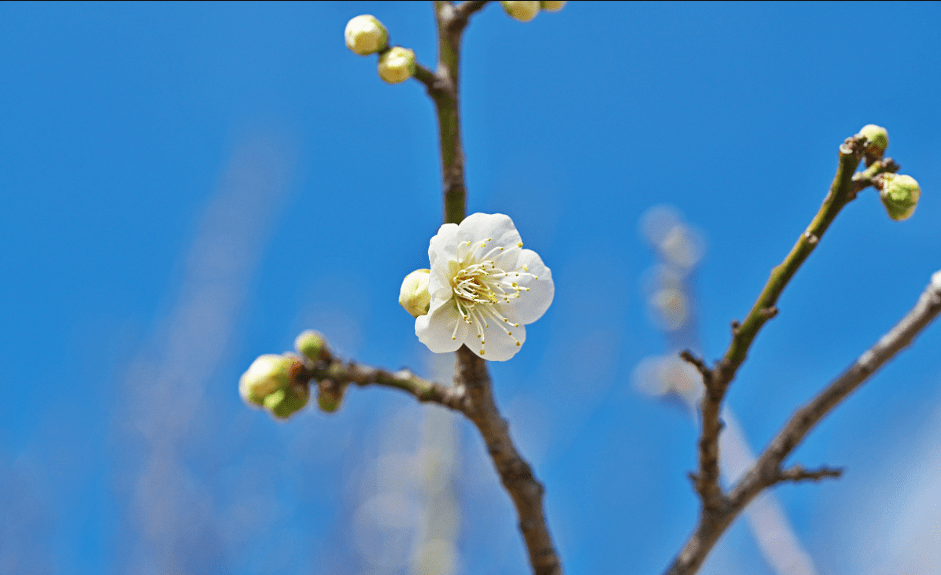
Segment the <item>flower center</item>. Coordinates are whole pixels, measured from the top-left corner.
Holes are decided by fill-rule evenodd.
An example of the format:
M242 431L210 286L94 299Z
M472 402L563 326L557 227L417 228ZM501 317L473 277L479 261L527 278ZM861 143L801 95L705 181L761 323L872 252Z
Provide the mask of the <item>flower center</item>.
M519 327L519 323L510 323L500 308L500 304L509 304L530 288L519 286L517 279L524 277L539 279L524 266L510 271L497 267L493 257L496 253L509 251L501 246L495 247L478 257L478 250L485 249L492 238L474 243L467 241L458 245L457 262L451 262L450 284L454 295L455 304L464 322L475 327L482 348L480 354L485 354L485 328L489 328L488 318L495 319L506 334L514 341L517 346L522 345L513 335L509 327ZM460 324L456 324L451 338L455 339ZM522 242L508 249L522 249Z

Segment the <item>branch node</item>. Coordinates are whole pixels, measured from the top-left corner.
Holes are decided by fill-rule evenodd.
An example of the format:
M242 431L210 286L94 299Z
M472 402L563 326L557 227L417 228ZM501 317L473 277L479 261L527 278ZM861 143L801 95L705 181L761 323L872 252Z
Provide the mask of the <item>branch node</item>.
M778 314L779 310L776 306L771 306L769 307L762 308L761 312L762 316L766 318L766 319L770 319L774 317Z

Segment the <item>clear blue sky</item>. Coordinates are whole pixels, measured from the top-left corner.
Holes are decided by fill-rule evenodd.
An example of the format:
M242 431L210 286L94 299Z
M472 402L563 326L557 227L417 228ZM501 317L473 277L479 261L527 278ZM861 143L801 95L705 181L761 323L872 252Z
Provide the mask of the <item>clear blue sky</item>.
M376 478L395 477L408 521L417 521L409 472L429 408L386 389L351 390L341 412L329 416L310 409L283 424L245 406L237 396L237 378L258 354L286 351L303 328L320 329L345 358L432 375L431 359L396 300L402 276L427 264L427 244L441 220L436 128L432 106L418 82L387 86L376 76L375 59L356 56L343 46L343 27L353 15L372 13L428 67L436 60L431 3L260 4L0 3L0 209L3 399L0 403L0 570L18 573L402 573L363 550L362 500L384 490ZM641 359L667 351L666 338L647 320L641 279L655 260L638 231L639 218L652 204L672 204L704 235L708 249L697 278L702 351L708 359L724 353L730 320L744 316L767 277L813 217L834 174L839 143L869 122L888 128L891 155L922 185L923 199L909 222L891 222L871 188L846 208L779 302L780 315L763 330L728 397L753 447L763 446L790 413L900 319L941 264L940 4L628 4L575 2L523 25L492 4L475 17L465 35L462 100L470 212L507 213L554 274L557 297L513 361L491 367L497 394L522 449L546 485L549 520L568 573L659 573L693 528L698 506L685 474L694 466L695 426L681 411L636 392L630 376ZM936 325L813 433L791 461L846 466L840 482L782 487L775 492L820 573L941 573L937 444L941 438L941 327ZM527 563L511 509L470 426L459 421L454 493L459 506L459 573L522 573ZM721 543L704 572L771 574L741 519ZM415 537L412 523L387 537Z

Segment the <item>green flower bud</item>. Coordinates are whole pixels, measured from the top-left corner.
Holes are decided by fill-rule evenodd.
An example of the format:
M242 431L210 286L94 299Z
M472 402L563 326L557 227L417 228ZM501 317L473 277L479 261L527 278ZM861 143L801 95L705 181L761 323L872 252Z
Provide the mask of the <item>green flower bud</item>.
M920 188L916 180L910 176L885 173L882 177L883 183L879 194L888 214L893 220L900 221L907 219L914 213L921 194Z
M388 43L388 32L381 22L371 15L360 15L351 19L346 26L344 35L347 47L356 54L367 55L385 50Z
M501 4L508 15L517 20L523 22L528 22L535 18L540 9L540 2L536 1L502 1Z
M554 12L560 11L564 6L568 2L564 1L541 1L539 3L541 9Z
M319 360L323 359L327 353L327 346L322 334L313 330L306 330L299 335L295 340L295 348L299 353L307 358L312 362L316 364Z
M264 405L276 418L282 419L286 419L307 405L309 398L309 390L307 384L297 384L289 386L285 389L279 390L265 398Z
M877 153L880 158L888 145L888 137L886 129L876 125L870 124L865 126L860 130L859 135L865 136L870 143L869 149Z
M240 395L246 403L262 406L268 396L285 389L290 385L292 368L295 359L283 356L271 354L259 356L241 377L239 383Z
M330 379L325 379L318 382L318 405L321 410L328 413L332 413L338 410L341 405L345 389L345 387Z
M427 314L430 308L430 295L428 289L430 274L430 269L419 269L407 275L403 281L400 291L399 304L414 317L418 317Z
M396 46L387 51L380 56L378 64L378 72L381 78L386 82L392 84L400 83L410 78L414 75L416 68L416 64L414 52L408 49Z

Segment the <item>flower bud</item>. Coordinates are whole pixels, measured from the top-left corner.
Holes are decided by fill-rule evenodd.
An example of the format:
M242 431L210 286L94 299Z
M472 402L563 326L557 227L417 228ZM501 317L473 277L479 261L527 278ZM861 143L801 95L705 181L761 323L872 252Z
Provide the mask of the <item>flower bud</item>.
M381 78L386 82L391 84L395 84L403 82L414 75L416 68L415 56L413 51L408 49L396 46L387 51L380 56L378 64L378 72Z
M264 407L268 409L276 418L282 419L286 419L307 405L309 398L309 390L307 385L302 383L298 383L276 392L266 397L264 401Z
M893 220L901 221L909 218L914 212L920 197L921 191L917 181L909 176L886 173L882 175L883 184L880 190L880 196L888 214Z
M517 20L523 22L528 22L535 18L540 9L540 1L502 1L501 4L508 15Z
M430 308L430 295L428 289L430 274L430 269L419 269L407 275L403 281L400 291L399 304L414 317L418 317L427 314Z
M347 47L356 54L367 55L385 50L388 42L388 34L386 28L373 15L360 15L351 19L346 26L344 35Z
M318 384L318 405L321 410L328 413L332 413L338 410L341 404L344 395L345 387L330 379L322 379Z
M295 348L299 353L307 358L315 364L327 354L327 346L322 334L313 330L306 330L299 335L295 340Z
M266 398L276 392L287 388L291 382L292 365L295 360L289 357L271 354L266 354L257 358L240 378L239 389L241 397L248 403L263 406Z
M541 9L554 12L560 11L566 3L566 1L541 1L539 3Z
M866 137L870 144L868 148L880 150L879 155L881 158L881 152L885 151L888 145L888 137L886 129L876 125L870 124L865 126L860 130L859 135Z

